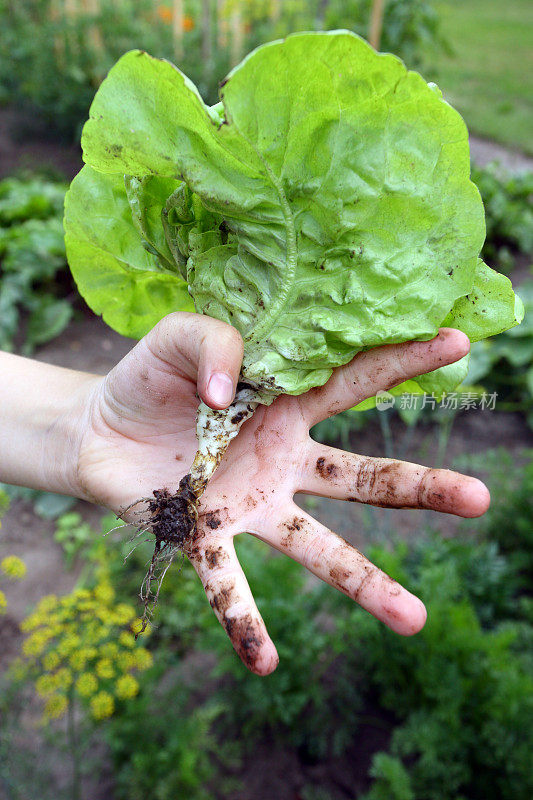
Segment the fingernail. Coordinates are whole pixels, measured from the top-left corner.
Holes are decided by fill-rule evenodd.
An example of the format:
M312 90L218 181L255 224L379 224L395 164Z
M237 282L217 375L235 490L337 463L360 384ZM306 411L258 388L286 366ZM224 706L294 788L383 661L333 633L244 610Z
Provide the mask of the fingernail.
M210 377L207 388L207 392L211 400L218 405L227 406L232 401L234 391L233 386L233 382L229 375L221 372L215 372Z

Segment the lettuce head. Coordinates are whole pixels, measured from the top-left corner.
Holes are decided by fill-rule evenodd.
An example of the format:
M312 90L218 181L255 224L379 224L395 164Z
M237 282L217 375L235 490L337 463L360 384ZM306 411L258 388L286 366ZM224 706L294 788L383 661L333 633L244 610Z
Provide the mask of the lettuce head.
M245 340L243 375L258 386L296 395L325 382L334 368L350 361L358 351L381 344L432 338L442 325L458 327L474 342L516 325L524 313L508 279L489 268L478 258L485 236L484 210L478 190L471 181L467 127L458 113L443 99L440 91L392 55L377 54L365 41L350 32L298 33L255 49L220 83L220 103L208 108L191 81L172 64L139 51L128 52L114 66L96 94L82 137L85 165L72 184L66 199L65 226L68 258L77 286L91 308L121 334L141 338L163 315L176 310L195 310L235 325ZM467 369L463 361L419 378L417 387L438 393L459 385Z

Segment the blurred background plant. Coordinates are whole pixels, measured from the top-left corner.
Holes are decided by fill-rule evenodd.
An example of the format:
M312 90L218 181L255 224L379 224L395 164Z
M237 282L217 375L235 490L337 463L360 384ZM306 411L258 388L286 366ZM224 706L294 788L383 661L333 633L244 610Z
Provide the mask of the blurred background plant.
M72 761L72 778L71 795L74 800L81 798L82 759L90 740L93 724L111 717L121 704L135 697L139 690L139 682L133 673L149 669L153 662L152 654L135 640L142 626L131 604L115 602L115 593L107 577L105 569L101 564L98 571L98 581L91 589L80 588L61 598L51 594L42 598L32 613L23 620L20 627L26 637L22 645L22 656L12 663L10 670L13 681L23 686L32 685L44 704L41 725L56 719L66 717L67 750ZM88 713L80 714L77 706L83 706Z
M0 561L0 616L6 614L7 608L7 598L4 590L8 582L22 580L26 574L26 566L23 560L14 555L6 555ZM0 489L0 530L2 518L9 506L9 497L6 492Z
M27 355L36 347L56 337L65 329L72 316L72 306L65 294L72 291L72 281L68 274L62 225L63 203L66 186L63 182L53 181L30 174L22 177L6 178L0 182L0 349L11 350L18 346Z
M0 0L0 13L8 22L0 30L0 81L5 99L15 99L38 111L46 126L68 137L78 137L96 89L108 70L121 54L132 48L142 48L156 56L173 60L197 85L205 99L212 104L217 101L218 82L245 53L260 43L299 30L349 28L363 35L367 34L371 21L371 0L207 0L156 1L151 0L73 0L63 3L56 0ZM402 56L410 66L420 66L424 46L446 46L439 29L439 18L430 0L389 0L381 31L381 47Z
M508 272L515 266L516 256L520 254L530 255L533 251L533 172L526 172L513 175L506 174L497 164L493 163L483 168L476 167L472 168L472 179L479 189L485 206L487 234L482 254L487 263L496 264L499 271Z

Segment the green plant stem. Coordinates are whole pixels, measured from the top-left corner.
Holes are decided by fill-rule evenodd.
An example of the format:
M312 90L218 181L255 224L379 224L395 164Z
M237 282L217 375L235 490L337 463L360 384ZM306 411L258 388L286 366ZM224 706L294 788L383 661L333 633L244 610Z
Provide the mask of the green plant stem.
M411 424L406 426L406 430L402 437L398 448L397 457L402 460L404 460L410 448L413 439L414 433L417 428L418 424L418 418Z
M385 454L387 458L393 458L393 441L388 412L384 411L379 414L379 420L384 442Z
M438 437L438 445L436 461L436 465L439 469L443 466L453 425L456 418L456 413L449 415L440 425Z
M67 719L67 733L68 743L72 764L72 800L81 800L81 770L79 740L75 717L75 705L72 690L68 696Z

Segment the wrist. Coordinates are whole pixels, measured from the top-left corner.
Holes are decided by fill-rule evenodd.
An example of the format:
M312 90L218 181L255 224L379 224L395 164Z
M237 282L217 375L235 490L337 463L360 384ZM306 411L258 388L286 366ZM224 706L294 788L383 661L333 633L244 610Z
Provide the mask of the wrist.
M45 490L76 497L80 499L92 501L81 482L79 472L79 457L82 440L89 428L94 406L94 400L100 388L103 378L95 375L76 373L79 379L70 389L67 397L43 436L40 455L41 471Z
M97 376L70 370L0 351L0 415L2 419L0 427L0 481L21 486L84 497L77 475L77 462L80 442L87 427L92 399L102 379Z

